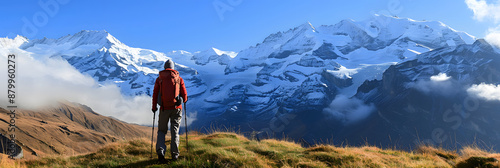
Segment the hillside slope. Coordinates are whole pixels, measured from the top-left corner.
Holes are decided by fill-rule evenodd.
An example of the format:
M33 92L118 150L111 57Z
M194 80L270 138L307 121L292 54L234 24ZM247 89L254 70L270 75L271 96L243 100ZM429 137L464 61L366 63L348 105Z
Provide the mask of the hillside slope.
M16 135L18 143L24 150L24 157L29 158L51 154L71 155L82 154L95 151L106 144L120 140L129 140L134 138L150 136L151 127L148 127L130 124L108 117L98 114L88 107L83 105L66 102L62 102L58 106L36 111L26 110L17 110L16 123L17 128ZM10 119L5 109L0 108L0 133L7 134L7 121Z
M186 154L185 141L181 138L181 157L178 161L165 164L158 164L155 158L150 158L149 139L137 139L129 141L122 141L113 143L101 149L97 152L84 155L70 157L60 156L45 157L40 159L22 161L20 165L31 167L478 167L498 167L497 159L500 158L500 154L492 154L476 148L469 147L461 150L460 155L454 152L423 146L414 152L410 152L379 148L371 146L357 147L338 147L326 145L305 148L293 142L271 139L259 141L248 139L240 135L233 133L216 132L211 134L199 134L193 133L189 134L189 144L190 152Z

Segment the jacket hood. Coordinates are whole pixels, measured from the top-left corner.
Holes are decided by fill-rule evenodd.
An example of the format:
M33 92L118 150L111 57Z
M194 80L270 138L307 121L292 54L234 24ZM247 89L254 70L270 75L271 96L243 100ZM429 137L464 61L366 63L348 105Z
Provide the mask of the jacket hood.
M160 78L169 77L175 75L179 76L179 72L173 69L168 68L168 69L163 70L159 72L159 76Z

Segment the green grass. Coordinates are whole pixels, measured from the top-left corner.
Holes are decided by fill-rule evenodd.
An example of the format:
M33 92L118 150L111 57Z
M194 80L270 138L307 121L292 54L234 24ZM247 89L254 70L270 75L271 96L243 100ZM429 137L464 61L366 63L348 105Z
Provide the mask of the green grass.
M490 153L474 148L468 148L462 151L462 155L452 152L427 146L423 146L414 152L410 152L366 146L362 147L338 147L326 145L305 148L296 143L273 139L258 141L250 140L241 135L224 132L217 132L207 135L193 133L189 135L189 153L186 152L184 137L181 141L181 157L178 161L165 164L158 164L155 158L150 158L150 140L140 139L124 142L116 142L105 147L94 153L72 157L58 156L47 157L21 162L22 166L33 167L458 167L464 167L477 165L497 167L496 159L499 155Z

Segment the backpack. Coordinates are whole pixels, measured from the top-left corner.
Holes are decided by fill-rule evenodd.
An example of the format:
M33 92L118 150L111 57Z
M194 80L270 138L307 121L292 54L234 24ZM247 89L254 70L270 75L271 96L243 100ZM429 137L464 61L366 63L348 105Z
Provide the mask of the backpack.
M160 71L160 76L158 77L160 86L159 91L157 104L163 109L163 107L175 107L181 104L183 99L179 97L180 92L180 77L178 71L168 69L161 72Z

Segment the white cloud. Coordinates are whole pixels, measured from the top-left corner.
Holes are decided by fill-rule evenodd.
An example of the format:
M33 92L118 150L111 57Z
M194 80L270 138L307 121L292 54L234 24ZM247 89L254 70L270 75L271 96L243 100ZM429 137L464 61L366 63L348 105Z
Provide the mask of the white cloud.
M7 63L7 54L12 53L16 53L16 66L17 70L16 79L16 102L19 108L38 109L51 105L55 105L59 101L65 100L86 105L90 107L99 114L106 116L111 116L127 122L147 125L151 125L152 120L151 103L151 98L147 96L126 97L121 94L119 87L111 83L102 85L98 84L92 77L82 74L63 59L44 58L34 59L30 53L14 48L8 49L0 47L0 61L1 67L6 67ZM0 76L0 95L0 105L5 108L8 105L7 100L7 72L5 69Z
M475 84L468 88L467 91L469 95L477 97L485 100L492 101L500 101L500 85L488 84L482 83L478 85Z
M485 40L489 42L490 44L500 47L500 26L499 26L495 28L489 28L486 37L485 35Z
M448 77L446 73L439 73L438 75L432 76L430 78L431 81L437 82L441 82L449 80L451 78L449 75Z
M474 19L476 19L480 21L483 21L487 19L492 19L497 24L500 20L500 0L497 0L497 3L493 4L489 4L484 0L465 0L466 5L467 3L468 8L472 10L474 13Z
M497 24L500 22L500 0L496 0L497 2L493 4L488 4L487 1L483 0L465 0L466 5L467 4L468 8L472 10L474 13L474 19L478 20L479 21L485 21L490 20ZM495 27L497 28L489 28L485 37L485 40L494 45L498 47L500 47L500 26Z
M451 77L444 73L440 73L437 75L432 76L427 80L419 80L416 82L410 85L410 87L412 87L426 94L433 94L435 93L446 96L449 96L457 92L455 84Z
M327 108L323 109L323 112L330 115L346 124L348 124L362 120L369 116L372 112L376 110L375 106L372 104L365 104L363 101L356 98L351 98L351 99L344 95L337 95L335 99L332 102Z

